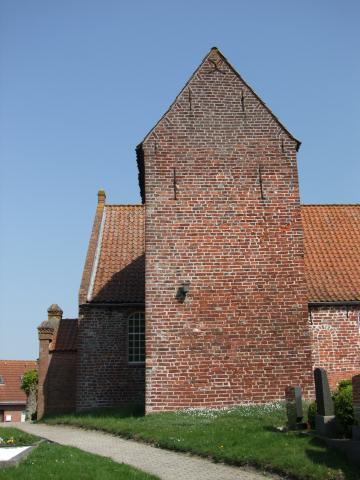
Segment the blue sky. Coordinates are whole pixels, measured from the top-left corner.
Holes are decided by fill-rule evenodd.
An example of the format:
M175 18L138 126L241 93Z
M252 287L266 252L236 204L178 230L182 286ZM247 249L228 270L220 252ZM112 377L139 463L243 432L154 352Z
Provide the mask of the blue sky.
M139 193L134 149L167 108L209 49L216 45L286 126L302 143L298 158L302 203L359 203L360 43L359 37L360 3L356 0L339 1L281 0L165 1L53 0L1 0L0 5L0 177L1 198L0 211L0 358L36 358L38 353L36 326L46 318L46 309L52 303L59 303L67 317L77 317L77 296L99 188L105 188L110 203L139 203Z

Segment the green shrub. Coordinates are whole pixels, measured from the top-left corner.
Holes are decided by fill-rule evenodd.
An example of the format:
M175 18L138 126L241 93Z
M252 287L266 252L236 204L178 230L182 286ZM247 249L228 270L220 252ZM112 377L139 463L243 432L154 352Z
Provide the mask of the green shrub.
M316 401L314 401L309 404L308 409L307 415L308 417L308 421L312 429L315 429L315 419L317 408Z
M31 391L36 389L38 382L38 373L36 369L32 370L25 371L22 377L21 384L21 389L27 394L25 395L29 395Z
M339 383L337 391L340 391L350 386L352 386L352 380L350 379L346 380L341 380Z
M354 414L352 400L352 385L351 380L349 381L346 380L339 383L338 389L336 391L333 396L335 409L335 415L338 421L343 428L345 433L348 434L350 433L351 427L354 423Z

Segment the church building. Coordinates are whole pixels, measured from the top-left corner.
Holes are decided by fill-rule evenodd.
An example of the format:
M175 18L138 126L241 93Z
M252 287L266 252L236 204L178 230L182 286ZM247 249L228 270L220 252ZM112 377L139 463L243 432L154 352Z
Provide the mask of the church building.
M41 351L47 353L40 382L42 414L53 407L46 401L51 384L48 352L56 349L56 339L63 326L61 358L73 358L71 380L73 399L63 410L116 406L132 403L145 404L146 412L174 410L192 407L218 408L252 402L263 403L282 400L286 386L299 384L306 398L314 397L313 368L321 366L327 370L333 388L339 380L360 372L360 205L300 205L296 154L300 144L217 49L212 48L168 110L136 149L142 205L107 205L105 191L100 191L79 294L79 319L65 322L52 304L48 319L39 328Z

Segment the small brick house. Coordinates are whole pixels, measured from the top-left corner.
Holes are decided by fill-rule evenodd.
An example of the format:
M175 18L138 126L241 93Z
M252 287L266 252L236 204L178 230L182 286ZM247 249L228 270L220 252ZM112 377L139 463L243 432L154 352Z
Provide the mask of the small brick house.
M360 277L360 205L300 205L296 154L300 145L215 47L208 54L165 114L136 149L142 205L108 205L104 191L99 191L97 207L80 289L77 339L76 410L145 402L147 412L195 407L220 407L248 402L268 402L282 399L287 385L296 383L301 386L306 397L313 396L312 371L314 366L323 366L329 371L331 384L360 371L359 347Z
M0 423L7 422L21 422L25 421L26 413L27 398L25 393L21 388L22 375L27 371L37 369L37 362L30 360L0 360Z

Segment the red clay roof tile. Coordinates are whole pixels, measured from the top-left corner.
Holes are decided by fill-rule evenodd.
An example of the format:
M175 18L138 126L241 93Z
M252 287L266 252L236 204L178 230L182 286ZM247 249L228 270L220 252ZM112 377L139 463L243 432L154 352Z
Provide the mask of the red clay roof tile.
M0 360L0 375L5 383L0 384L0 403L4 403L8 402L15 403L17 402L22 403L26 403L26 394L20 389L21 381L21 377L25 371L37 369L37 362L30 360Z
M356 301L360 301L360 204L355 205L305 205L301 206L305 246L305 265L309 296L309 302Z
M54 338L49 347L49 351L77 351L77 341L78 323L77 319L61 319Z
M360 205L303 205L301 209L305 244L305 266L310 302L354 301L360 299ZM91 292L91 302L136 303L144 303L145 279L145 233L144 229L145 205L105 205L105 221L102 236L99 240L99 256Z
M102 235L99 239L99 256L94 279L91 289L91 302L143 303L145 294L145 270L144 253L145 249L144 228L144 205L106 205L104 210L105 220Z

